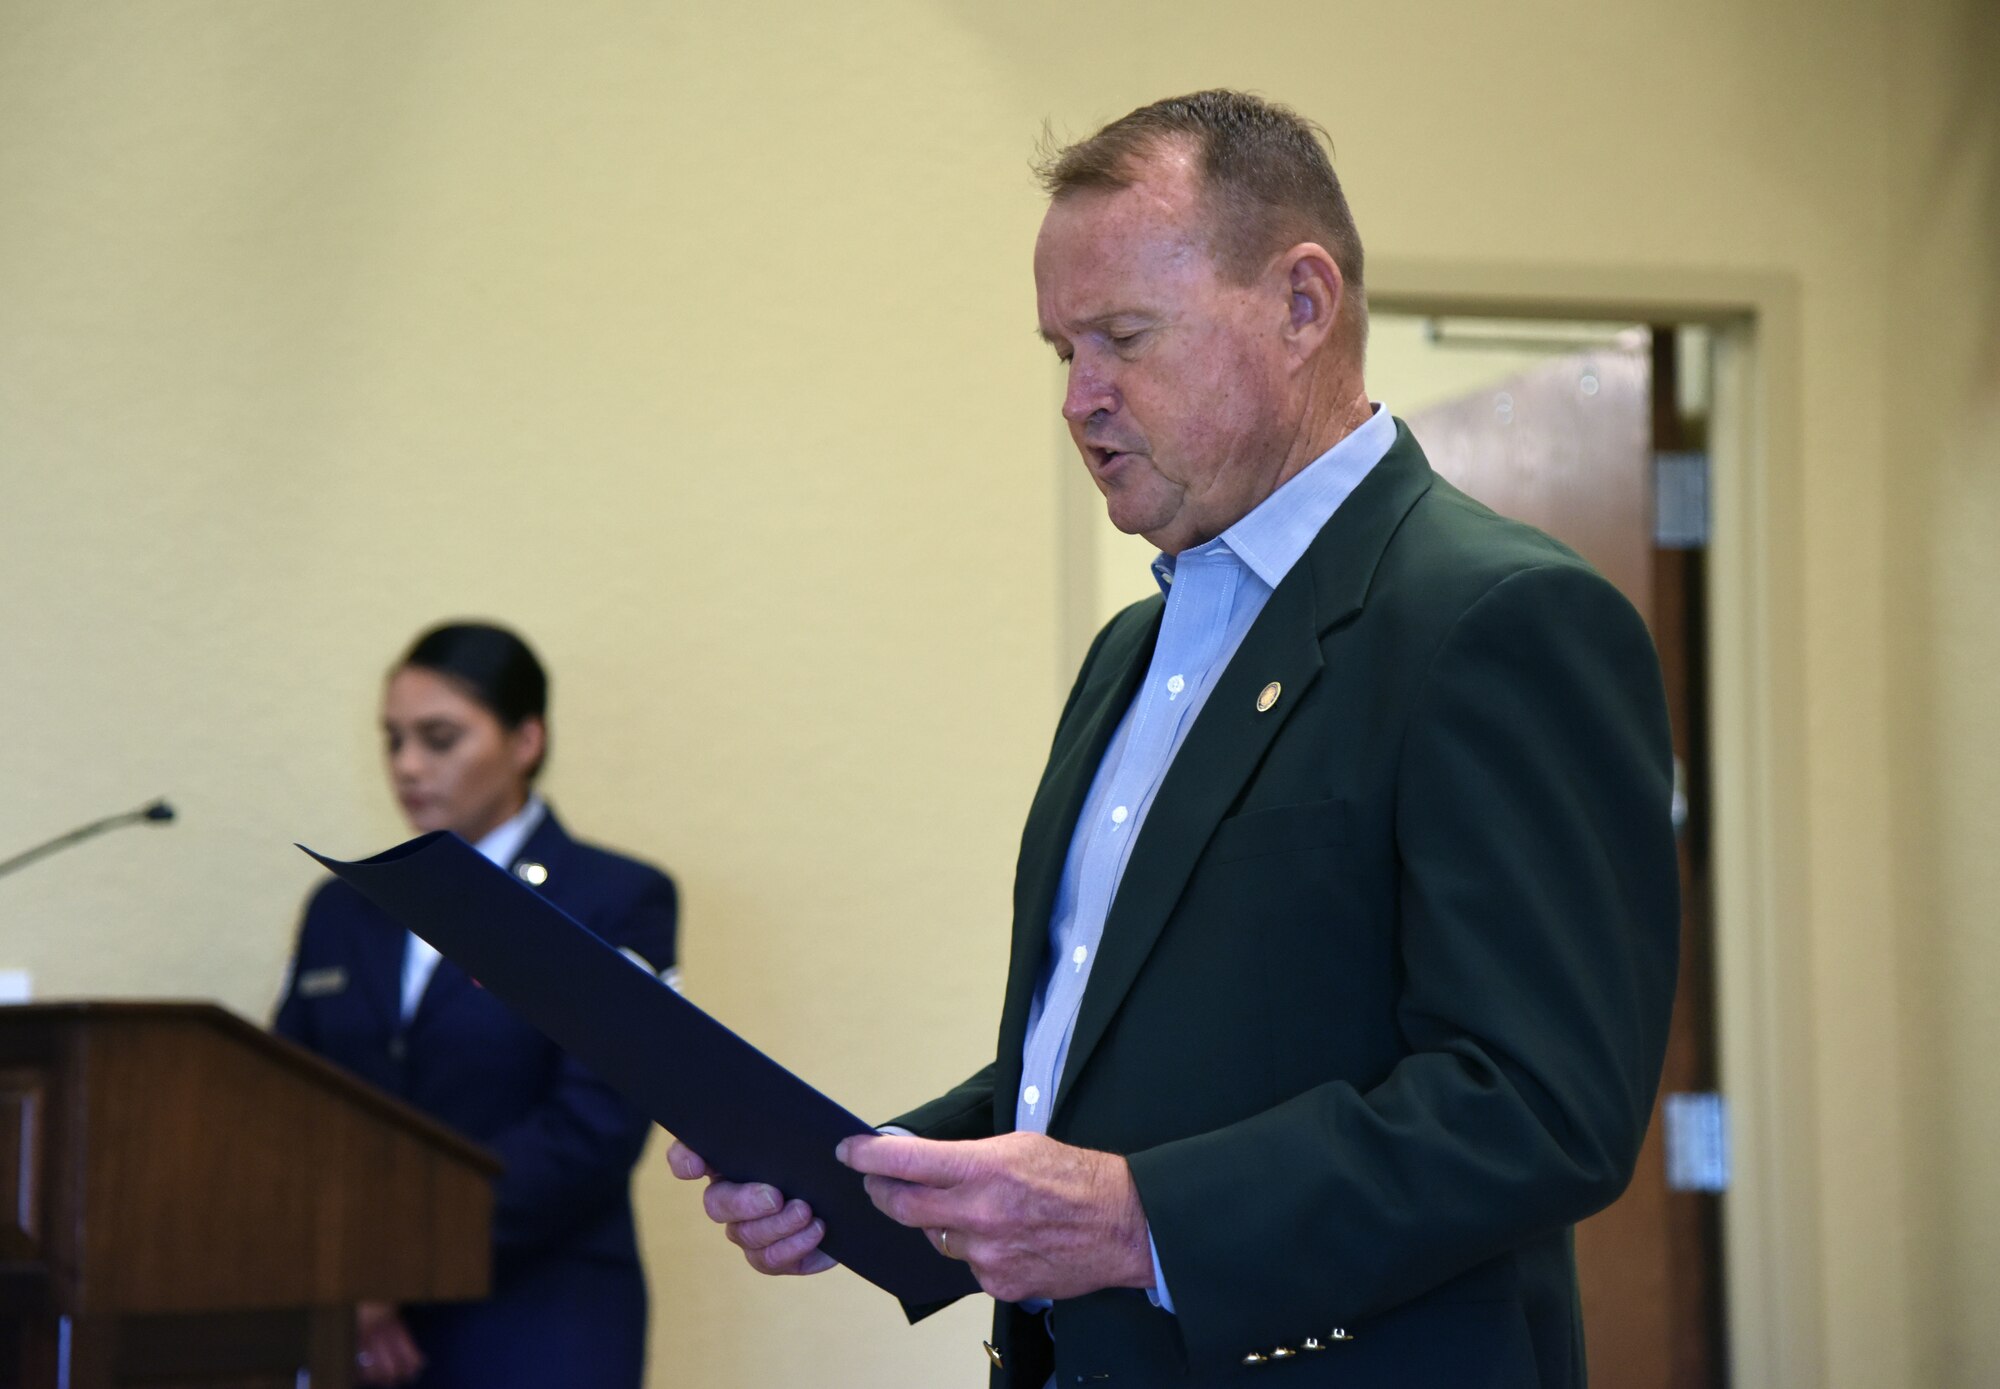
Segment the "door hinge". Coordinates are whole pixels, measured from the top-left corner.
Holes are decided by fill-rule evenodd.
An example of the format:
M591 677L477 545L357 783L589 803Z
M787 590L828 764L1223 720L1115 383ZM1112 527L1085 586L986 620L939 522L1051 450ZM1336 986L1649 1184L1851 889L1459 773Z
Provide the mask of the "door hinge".
M1709 540L1709 456L1704 452L1659 452L1654 455L1655 544L1662 549L1684 550L1705 548Z
M1717 1193L1726 1191L1730 1184L1731 1150L1727 1101L1717 1092L1670 1093L1664 1097L1663 1114L1668 1186L1670 1190Z

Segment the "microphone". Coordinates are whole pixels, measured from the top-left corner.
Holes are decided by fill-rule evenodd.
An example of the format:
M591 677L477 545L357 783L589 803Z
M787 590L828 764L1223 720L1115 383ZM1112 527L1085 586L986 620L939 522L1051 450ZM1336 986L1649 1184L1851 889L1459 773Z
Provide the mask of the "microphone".
M79 827L17 855L0 862L1 878L42 858L103 833L126 825L143 822L166 823L176 819L176 812L163 797L137 809L102 818Z

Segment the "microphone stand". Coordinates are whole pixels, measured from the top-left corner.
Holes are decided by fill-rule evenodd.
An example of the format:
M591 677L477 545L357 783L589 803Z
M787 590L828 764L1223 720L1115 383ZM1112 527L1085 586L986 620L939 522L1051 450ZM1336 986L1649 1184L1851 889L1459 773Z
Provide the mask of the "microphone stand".
M0 877L4 877L44 857L106 832L126 825L143 822L167 823L175 819L176 811L163 799L157 799L149 804L134 810L113 815L88 823L6 860L0 860Z

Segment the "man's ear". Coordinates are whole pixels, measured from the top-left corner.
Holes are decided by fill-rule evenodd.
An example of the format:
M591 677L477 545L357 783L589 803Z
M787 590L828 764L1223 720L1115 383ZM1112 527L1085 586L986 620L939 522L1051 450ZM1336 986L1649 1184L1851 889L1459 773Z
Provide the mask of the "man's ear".
M1344 284L1340 271L1330 255L1319 244L1307 242L1293 247L1280 257L1288 294L1288 311L1285 327L1286 339L1301 358L1312 356L1332 333L1344 300Z

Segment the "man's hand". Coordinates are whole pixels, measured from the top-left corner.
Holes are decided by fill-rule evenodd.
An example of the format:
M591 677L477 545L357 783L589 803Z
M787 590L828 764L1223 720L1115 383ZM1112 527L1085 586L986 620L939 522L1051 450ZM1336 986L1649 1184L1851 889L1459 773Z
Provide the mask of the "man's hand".
M768 1275L811 1275L833 1267L836 1262L818 1248L825 1228L803 1201L788 1201L770 1185L733 1183L721 1179L698 1154L676 1139L667 1154L670 1170L681 1180L709 1179L702 1203L709 1218L725 1227L726 1237L742 1249L750 1266Z
M900 1136L862 1136L844 1140L836 1151L842 1163L866 1175L866 1188L877 1207L901 1224L926 1230L936 1248L969 1264L983 1289L1000 1301L1073 1297L1108 1287L1150 1288L1154 1281L1146 1217L1123 1157L1070 1146L1033 1133L1015 1133L974 1141L943 1142Z
M356 1309L356 1379L365 1386L395 1386L414 1380L425 1368L425 1360L394 1306L385 1301L359 1303Z

